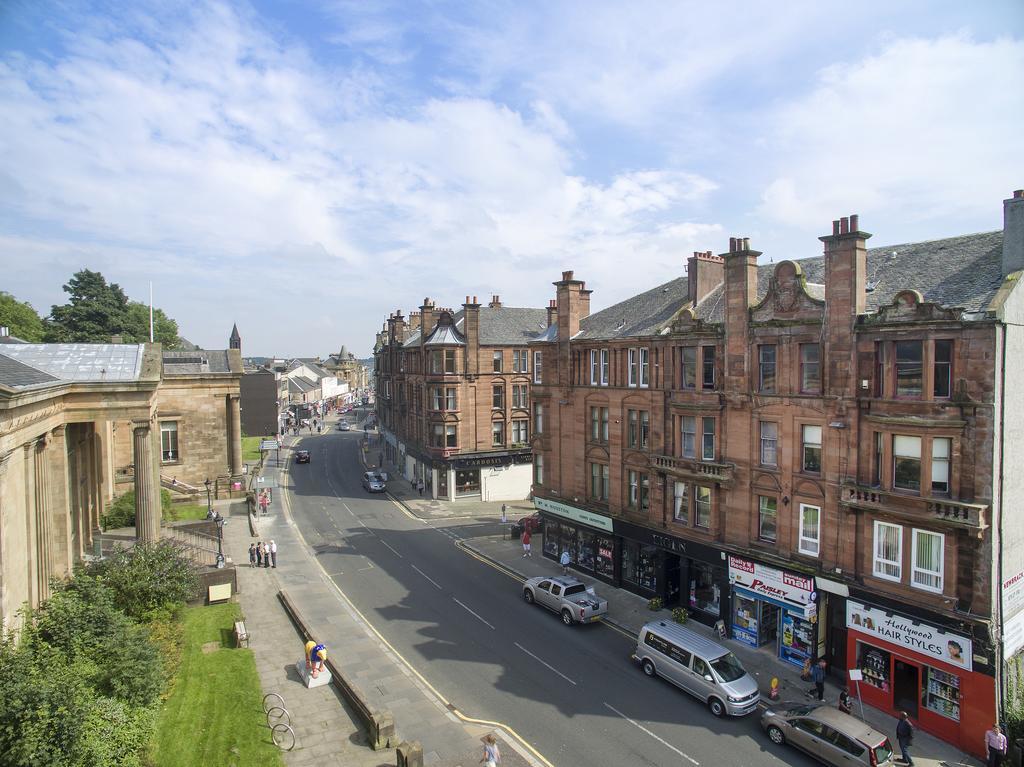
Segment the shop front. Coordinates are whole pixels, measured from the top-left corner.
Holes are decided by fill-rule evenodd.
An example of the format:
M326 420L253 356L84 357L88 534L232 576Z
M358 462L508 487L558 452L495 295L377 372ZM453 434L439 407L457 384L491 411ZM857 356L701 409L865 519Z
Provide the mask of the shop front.
M729 580L732 586L731 633L734 638L753 647L769 647L781 659L799 667L817 654L818 635L816 594L810 577L730 555L728 559Z
M943 630L920 620L853 599L847 599L847 656L853 669L861 671L860 692L864 702L893 715L905 710L919 727L975 755L984 756L982 735L996 719L994 677L973 669L974 649L971 638Z
M573 567L604 581L615 585L616 563L620 561L611 518L549 499L534 497L534 504L544 519L542 553L545 557L558 561L562 552L568 550Z

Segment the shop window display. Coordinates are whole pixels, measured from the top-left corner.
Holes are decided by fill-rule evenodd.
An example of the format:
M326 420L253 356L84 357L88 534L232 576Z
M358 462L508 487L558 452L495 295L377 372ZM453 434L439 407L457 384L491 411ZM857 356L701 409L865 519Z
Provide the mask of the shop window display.
M626 542L623 547L622 566L622 578L626 581L652 591L657 591L656 564L658 550L655 546L643 545L633 542Z
M960 678L952 674L929 667L924 667L925 675L923 693L924 704L927 709L959 722L960 716Z
M543 545L543 550L544 554L554 558L559 557L559 543L562 525L560 523L548 520L545 525L545 529Z
M691 577L690 581L689 604L692 609L696 609L716 617L720 616L720 588L713 580L713 568L709 565L691 561L690 568Z
M745 643L756 647L758 643L758 606L756 601L737 594L733 598L734 606L733 625L735 638Z
M576 559L577 566L583 569L590 571L594 571L595 549L594 545L595 537L594 533L582 530L578 530L578 555Z
M890 677L891 657L889 653L862 642L857 642L858 667L862 671L864 682L885 692L890 692Z
M596 573L609 579L614 578L614 562L613 558L614 546L613 539L599 535L595 537L595 569Z
M798 666L803 666L804 662L813 655L815 638L814 625L792 612L785 611L782 620L782 636L780 650L780 658Z

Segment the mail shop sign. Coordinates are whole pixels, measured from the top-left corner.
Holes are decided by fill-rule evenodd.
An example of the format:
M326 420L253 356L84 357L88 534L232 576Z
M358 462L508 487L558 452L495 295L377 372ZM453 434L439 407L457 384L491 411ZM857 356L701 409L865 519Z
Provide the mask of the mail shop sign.
M729 576L732 583L764 597L803 609L811 600L814 585L810 578L749 561L735 556L729 556Z
M938 628L895 613L891 613L851 600L847 600L847 629L871 635L892 643L959 667L971 670L973 654L972 641L968 638L960 635L947 633Z

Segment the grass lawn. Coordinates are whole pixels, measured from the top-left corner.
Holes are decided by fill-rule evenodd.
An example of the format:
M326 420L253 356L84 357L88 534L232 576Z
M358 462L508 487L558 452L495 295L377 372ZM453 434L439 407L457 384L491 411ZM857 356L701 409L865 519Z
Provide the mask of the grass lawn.
M268 439L272 437L266 437L256 436L252 437L248 436L242 436L242 454L243 461L258 461L260 458L260 452L259 448L261 440Z
M171 518L175 521L183 521L202 520L206 519L207 512L207 508L206 504L173 504L171 508Z
M186 608L183 614L185 643L181 664L171 695L161 708L151 751L152 763L158 767L191 767L195 765L215 765L219 767L282 767L279 749L272 744L261 705L262 693L252 653L249 649L233 649L231 631L241 611L236 603ZM217 642L218 648L208 653L203 653L203 644Z

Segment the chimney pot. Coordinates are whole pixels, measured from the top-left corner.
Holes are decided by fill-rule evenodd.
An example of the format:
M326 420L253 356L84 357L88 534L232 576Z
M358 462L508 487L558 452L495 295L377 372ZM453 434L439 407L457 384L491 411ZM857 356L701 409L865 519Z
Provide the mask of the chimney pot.
M748 237L744 237L742 240L742 250L746 251L750 250L750 241Z
M572 281L574 272L571 270L561 272L563 281Z
M859 214L852 214L850 217L850 231L855 232L859 231Z
M737 242L735 237L730 237L729 242L729 252L731 253L737 251Z
M840 220L833 220L833 236L838 236L840 233Z
M1015 190L1013 193L1013 197L1017 199L1021 199L1024 198L1024 189L1020 189L1022 190Z
M845 234L849 233L849 217L842 217L840 220L840 233Z

